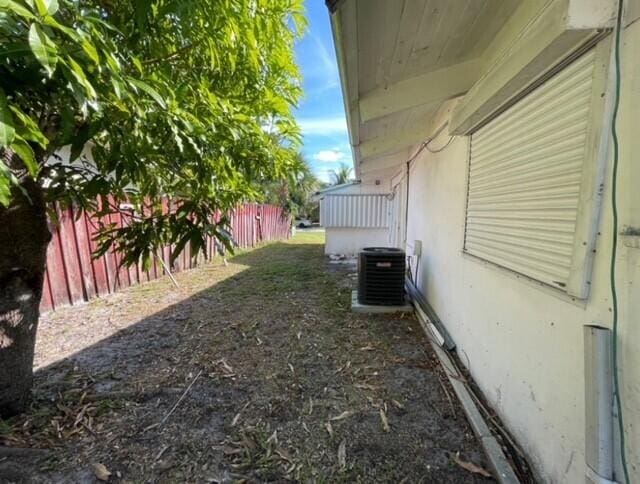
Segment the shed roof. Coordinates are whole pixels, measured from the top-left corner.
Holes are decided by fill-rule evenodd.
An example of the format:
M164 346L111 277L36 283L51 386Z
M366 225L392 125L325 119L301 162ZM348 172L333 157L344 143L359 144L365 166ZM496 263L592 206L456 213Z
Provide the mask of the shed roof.
M331 194L339 192L350 189L352 187L361 183L359 180L354 180L354 181L342 184L336 185L331 186L319 191L315 192L312 197L313 200L320 200L323 196L327 194Z

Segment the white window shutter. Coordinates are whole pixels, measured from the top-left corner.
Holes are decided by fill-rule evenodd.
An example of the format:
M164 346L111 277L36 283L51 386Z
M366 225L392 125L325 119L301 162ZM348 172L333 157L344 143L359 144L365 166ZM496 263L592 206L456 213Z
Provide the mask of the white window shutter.
M565 291L575 267L574 260L577 223L580 211L583 171L589 158L590 123L594 94L595 50L591 50L569 65L471 135L469 178L464 250L468 253Z

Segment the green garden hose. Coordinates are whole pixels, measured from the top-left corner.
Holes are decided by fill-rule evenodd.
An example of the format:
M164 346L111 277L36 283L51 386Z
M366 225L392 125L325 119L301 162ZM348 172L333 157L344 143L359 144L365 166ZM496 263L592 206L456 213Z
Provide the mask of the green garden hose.
M621 82L620 44L623 10L623 0L619 0L616 22L614 45L615 67L615 93L614 106L611 127L611 132L613 143L613 163L612 172L611 199L613 224L612 233L612 245L610 265L610 282L613 311L612 334L613 375L614 379L614 396L618 414L619 440L622 467L626 484L630 484L630 480L626 458L625 440L622 403L618 372L618 301L616 285L616 262L618 234L617 181L619 154L619 140L616 126L620 102Z

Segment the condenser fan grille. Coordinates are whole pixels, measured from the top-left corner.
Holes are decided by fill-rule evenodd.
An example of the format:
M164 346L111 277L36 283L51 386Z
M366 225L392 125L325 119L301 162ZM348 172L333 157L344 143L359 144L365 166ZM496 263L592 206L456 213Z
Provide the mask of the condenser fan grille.
M364 248L359 254L358 275L358 303L368 305L404 305L405 252L400 249L379 247Z

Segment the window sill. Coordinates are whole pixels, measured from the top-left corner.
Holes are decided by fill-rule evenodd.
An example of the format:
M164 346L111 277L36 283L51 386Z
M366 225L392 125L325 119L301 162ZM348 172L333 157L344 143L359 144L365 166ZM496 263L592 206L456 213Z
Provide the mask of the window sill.
M494 263L486 260L462 250L461 251L462 257L469 260L516 280L556 298L581 308L585 308L587 303L587 299L580 299L574 296L567 294L564 290L547 284Z

